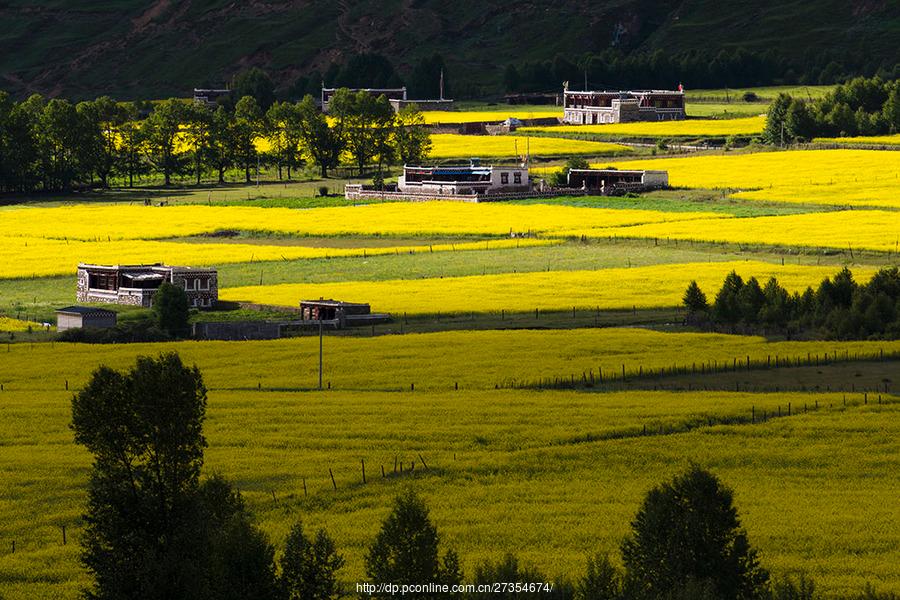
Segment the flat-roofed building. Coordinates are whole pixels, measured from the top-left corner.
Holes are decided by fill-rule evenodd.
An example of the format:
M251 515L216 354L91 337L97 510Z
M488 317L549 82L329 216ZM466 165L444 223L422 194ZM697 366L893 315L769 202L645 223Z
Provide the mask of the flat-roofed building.
M71 329L79 329L83 328L98 329L114 328L117 324L117 316L115 312L107 309L93 307L77 306L70 306L56 310L57 322L57 331L62 332Z
M597 192L604 195L614 194L618 192L658 189L668 187L668 171L656 170L623 170L612 168L606 169L571 169L568 174L568 187Z
M564 122L570 124L595 124L646 121L680 120L686 118L684 93L683 89L673 90L596 91L573 91L564 89Z
M397 187L400 192L407 193L450 195L482 195L531 191L531 182L528 168L523 166L482 166L476 160L468 165L428 166L404 166L403 174L399 177Z
M183 288L187 294L190 306L200 308L210 308L217 302L218 296L217 270L213 268L199 268L179 266L170 266L159 263L148 265L99 265L82 263L78 265L76 301L91 303L109 303L150 307L156 292L163 283L169 283Z

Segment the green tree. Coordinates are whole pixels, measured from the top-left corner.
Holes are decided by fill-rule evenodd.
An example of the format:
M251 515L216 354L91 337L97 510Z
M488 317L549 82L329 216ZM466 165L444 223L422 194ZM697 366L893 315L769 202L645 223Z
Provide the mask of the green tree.
M282 591L275 569L274 556L275 552L266 535L252 524L245 513L241 512L224 522L219 530L212 532L211 538L210 567L207 571L210 583L207 597L211 600L280 600Z
M287 538L284 554L281 560L281 581L289 600L331 600L341 596L336 574L344 565L344 559L337 551L333 541L324 530L319 530L313 539L308 538L305 534L301 523L297 523L291 530Z
M763 292L765 299L765 303L759 314L760 321L765 324L782 328L786 326L791 317L792 308L791 303L791 299L787 291L779 283L775 277L771 277L763 288Z
M346 145L343 133L343 118L342 111L338 111L334 124L329 123L329 119L319 108L311 95L306 95L299 105L299 135L303 149L320 169L321 176L326 179L329 170L338 166L341 153ZM346 90L338 90L332 100L332 106L336 101L339 107L345 102Z
M185 289L167 282L161 285L153 296L153 310L156 316L160 328L176 338L186 336L189 330L189 302Z
M139 357L133 367L122 373L101 365L72 401L72 426L76 443L85 447L94 457L88 488L88 508L84 518L86 526L82 538L82 562L94 579L94 586L85 593L89 598L122 600L129 598L160 599L191 597L192 579L196 574L192 537L196 515L195 502L206 441L201 431L206 409L206 391L199 369L186 367L175 352L155 358Z
M562 169L554 173L554 177L553 184L559 187L564 187L568 185L568 180L569 172L574 169L585 169L589 168L589 163L585 158L576 156L568 159Z
M345 99L333 99L329 106L329 114L342 119L346 138L347 150L355 161L361 175L368 164L382 151L393 131L394 117L393 109L385 96L375 98L367 92L361 91L350 95Z
M895 82L890 91L889 96L882 109L883 117L884 121L887 126L890 133L896 133L900 132L900 86Z
M301 117L299 105L286 102L275 102L266 113L266 129L265 136L271 146L271 152L277 163L279 181L282 177L282 168L287 168L287 178L291 180L291 171L300 164L299 156L301 140L301 133L300 121Z
M813 581L801 575L799 580L795 581L789 577L778 580L774 584L771 596L771 600L814 600L818 597L815 592L815 586Z
M275 86L268 74L258 67L253 67L244 70L234 76L232 87L232 95L238 101L247 96L254 98L260 110L264 112L268 110L275 100Z
M89 164L90 148L85 145L83 115L79 115L77 108L65 99L51 99L44 107L38 123L38 143L42 160L44 179L44 188L49 191L70 191L82 172L81 170L85 163Z
M219 106L212 117L209 128L209 163L217 173L217 180L220 184L225 183L225 171L236 163L237 143L235 133L235 124L234 115L223 106Z
M689 314L693 315L708 312L709 306L706 295L701 289L695 280L692 280L688 286L683 296L683 303Z
M446 552L442 561L439 557L439 534L430 519L428 510L421 498L409 490L396 498L392 513L383 521L381 529L373 543L369 548L365 560L368 579L373 582L391 582L399 585L437 583L452 585L460 583L461 577L458 559L452 550ZM447 596L441 595L422 594L409 597L420 599L428 599ZM381 596L376 595L372 598L390 598L390 594Z
M734 270L726 276L721 290L717 293L713 306L713 315L716 320L722 323L734 324L740 321L742 317L742 313L739 298L739 294L744 284L742 279Z
M432 147L431 137L424 118L417 105L408 105L399 111L396 116L395 137L396 154L400 163L406 165L419 165L426 159L430 152Z
M492 598L498 600L511 600L521 598L544 598L548 600L571 600L575 595L575 590L568 582L560 581L551 582L550 578L533 566L521 563L515 555L507 553L499 562L488 561L476 566L473 581L476 587L484 586L488 589L496 583L547 584L552 584L552 592L542 587L540 592L532 593L517 592L513 589L496 592L496 591L475 592L465 595L466 600L488 600Z
M737 298L740 310L741 318L745 323L754 324L758 321L760 312L766 302L766 297L758 281L755 277L751 277L741 288L737 294Z
M785 115L784 120L786 140L795 141L809 141L816 135L817 125L806 103L800 100L793 99L790 104Z
M245 182L249 183L251 179L251 169L256 167L258 154L255 142L257 138L262 137L265 133L265 119L259 105L253 96L243 96L236 104L234 114L234 137L237 161L243 168L245 172Z
M156 171L162 173L166 187L171 184L171 176L179 171L181 164L180 158L176 153L176 147L183 124L186 119L186 106L182 101L172 98L161 102L155 105L154 109L140 127L140 132L143 143L141 147L145 151L147 159Z
M577 582L575 600L622 600L622 574L616 566L612 564L607 555L599 554L588 558L586 571L584 576Z
M104 187L109 187L109 177L114 170L119 159L119 140L122 126L129 115L120 105L107 96L101 96L88 105L93 113L93 121L97 124L99 132L94 167Z
M206 107L197 103L192 103L185 108L185 129L186 139L191 150L195 183L199 185L208 160L211 154L213 113Z
M436 53L430 56L420 59L413 69L409 81L409 93L413 99L435 99L441 97L441 83L443 79L443 94L444 98L451 97L450 84L445 64L443 58L440 54Z
M711 473L694 465L686 472L648 492L632 524L632 532L621 545L626 572L626 588L634 598L656 600L661 598L684 597L684 588L707 589L703 594L695 593L694 597L704 596L724 600L748 600L765 598L768 588L768 574L759 564L756 551L751 547L733 504L733 493Z
M144 142L138 117L138 106L134 103L128 103L121 106L122 116L122 123L118 126L119 132L115 168L115 172L127 179L129 188L134 186L134 178L147 172L147 165L142 158L143 146Z
M783 146L790 142L789 133L787 130L786 118L792 99L788 94L780 93L769 107L767 115L766 124L763 133L763 137L768 143Z

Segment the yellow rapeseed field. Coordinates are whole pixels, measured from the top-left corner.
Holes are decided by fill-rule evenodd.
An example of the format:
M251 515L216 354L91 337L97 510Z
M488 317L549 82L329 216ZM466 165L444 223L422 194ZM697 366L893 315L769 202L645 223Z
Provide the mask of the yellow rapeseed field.
M754 116L732 119L690 119L677 121L643 122L588 125L572 125L529 127L519 128L518 133L538 132L547 133L574 133L654 137L679 136L712 136L751 135L761 133L765 125L765 116Z
M496 110L471 110L449 111L423 111L422 114L427 124L441 124L483 122L500 122L510 118L516 118L522 120L544 118L562 118L563 114L562 107L548 105L546 106L515 106L501 107Z
M808 286L816 287L821 280L836 273L837 267L782 265L753 261L728 262L673 264L646 267L605 269L594 271L561 271L390 281L360 281L312 284L288 284L222 289L220 295L223 299L289 306L295 306L303 299L326 297L371 303L377 310L401 314L419 314L485 312L526 312L535 310L606 309L650 308L680 306L685 288L691 280L696 280L711 299L729 271L735 270L746 279L753 275L763 283L773 275L789 290L801 291ZM872 269L855 269L854 274L862 281L872 274Z
M326 528L348 563L336 575L346 585L363 577L365 552L397 493L411 485L424 497L445 544L459 551L465 574L484 560L496 561L508 550L552 576L582 576L587 553L616 553L647 490L694 461L713 471L733 490L743 524L764 565L776 574L803 572L813 576L821 593L856 593L874 579L882 591L900 589L900 534L894 526L900 514L895 498L900 416L896 404L841 407L842 394L699 392L640 392L606 393L447 390L441 393L218 391L209 394L204 475L219 473L239 487L259 526L280 549L291 526L301 517L306 529ZM0 538L17 540L16 554L6 553L0 567L5 600L74 599L90 580L77 561L91 455L72 443L69 391L4 392L3 403L0 507L8 517L0 522ZM708 417L717 420L783 410L789 401L798 413L806 405L820 409L755 425L706 425ZM390 471L395 458L418 463L412 476L380 478L379 465ZM644 425L651 431L696 428L676 435L639 435ZM360 459L365 460L370 477L365 485L360 482ZM60 543L60 525L68 525L69 544ZM855 404L861 401L859 393L846 395ZM432 469L423 471L419 454ZM338 489L332 490L330 468Z
M433 145L430 156L437 159L481 157L495 157L513 159L524 156L528 153L532 156L597 155L632 152L630 148L619 144L545 137L530 137L519 135L481 135L435 134L431 136Z
M334 389L373 390L409 390L412 382L417 390L452 390L455 382L465 389L492 389L500 383L579 374L600 367L607 373L620 373L624 364L627 373L710 361L731 362L735 359L765 360L767 356L806 358L808 354L863 353L872 356L880 351L900 351L900 341L867 341L845 342L815 341L771 342L762 337L699 333L667 333L635 328L603 328L599 329L451 331L436 333L358 337L330 337L325 340L325 372ZM197 363L210 389L305 388L316 385L319 343L317 335L268 341L218 342L189 341L172 343L111 345L79 344L13 344L0 361L0 381L7 391L30 390L62 390L66 379L73 388L82 386L94 368L102 363L118 369L131 364L136 356L177 350L187 363Z
M195 266L213 266L231 263L237 263L395 254L511 248L553 244L558 242L548 239L500 239L450 244L387 246L351 248L327 248L303 246L226 243L192 243L146 240L86 241L12 237L6 238L0 237L0 278L16 278L72 274L79 262L106 264L147 264L159 262L170 264L185 264Z
M698 220L681 223L663 223L614 228L602 230L574 230L569 234L603 237L610 235L644 238L666 238L749 244L760 244L796 247L832 248L842 250L869 250L900 253L900 211L852 210L804 214L726 219Z
M22 332L30 329L35 330L44 328L41 324L31 321L17 319L8 317L0 316L0 332Z
M95 241L138 239L155 239L196 235L223 229L280 233L295 235L507 235L511 232L529 232L548 233L580 227L608 227L662 221L715 217L713 213L682 213L636 210L621 210L543 205L513 205L501 203L424 202L420 203L387 203L348 207L304 209L190 205L183 206L149 207L141 205L78 205L49 208L26 207L0 210L0 237L21 237Z
M766 152L655 159L615 163L618 168L660 169L668 171L670 185L680 187L743 190L734 197L747 199L847 206L877 206L900 208L900 153L871 150L837 149L798 151ZM607 166L598 162L597 167Z
M900 145L900 134L892 135L868 136L836 137L838 138L817 138L813 139L813 143L839 144L866 144L891 146L896 145Z

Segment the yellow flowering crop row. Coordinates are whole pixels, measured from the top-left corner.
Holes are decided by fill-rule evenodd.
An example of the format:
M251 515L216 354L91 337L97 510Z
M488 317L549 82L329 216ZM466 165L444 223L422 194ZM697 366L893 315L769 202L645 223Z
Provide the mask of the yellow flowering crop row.
M840 144L854 144L893 145L900 145L900 134L892 135L868 136L839 137L835 138L817 138L813 139L813 143Z
M40 323L12 318L0 316L0 332L19 332L26 331L30 328L34 330L42 329L43 327Z
M589 125L568 125L519 128L518 132L569 133L601 134L654 137L677 136L712 136L751 135L761 133L765 125L765 116L756 116L731 119L692 119L673 121L620 123Z
M74 273L77 263L82 262L105 264L146 264L160 262L171 264L187 264L193 266L212 266L230 263L237 263L395 254L511 248L522 246L551 245L558 242L546 239L502 239L451 244L416 245L363 248L322 248L318 247L229 243L192 243L144 240L85 241L71 240L67 241L35 238L0 238L0 278L15 278L49 276Z
M615 153L631 152L631 148L619 144L546 137L529 137L518 135L481 135L435 134L431 136L433 146L430 156L439 159L481 157L503 157L513 159L525 155L527 151L532 156L597 155Z
M665 238L749 244L762 244L789 247L810 247L858 250L862 249L887 252L900 252L900 211L854 210L747 218L700 220L682 223L665 223L597 230L572 230L566 234L604 237L610 235L645 238Z
M500 122L510 118L515 118L521 120L543 118L562 118L563 114L562 107L549 105L545 106L529 106L525 107L511 106L496 110L446 111L422 111L426 123L431 124L449 123Z
M815 342L770 342L761 337L698 333L666 333L634 328L602 328L598 329L457 331L373 337L329 337L325 343L325 369L334 389L379 390L409 390L409 383L416 383L416 390L452 389L455 382L468 389L493 389L497 383L567 375L601 367L605 373L621 372L623 363L627 373L637 373L641 365L645 369L714 361L731 363L733 359L765 360L768 355L806 359L807 354L862 353L869 355L900 350L900 341ZM0 381L8 391L61 389L66 379L76 388L84 384L93 368L101 364L120 369L133 362L136 356L177 350L187 363L199 366L210 389L255 389L258 383L265 387L297 388L315 384L318 365L318 338L306 337L254 342L196 342L113 345L56 344L14 345L0 363Z
M388 281L361 281L308 284L286 284L223 289L220 294L223 299L290 306L297 306L300 300L324 297L371 303L376 310L395 313L422 314L474 312L526 312L535 310L606 309L618 309L670 307L680 305L685 288L691 280L697 280L711 301L728 272L735 270L746 279L753 275L763 283L774 275L789 290L801 291L808 286L816 287L823 278L834 275L836 267L781 265L752 261L658 265L646 267L605 269L594 271L559 271ZM854 271L858 278L863 279L873 274L871 269Z
M424 202L420 203L388 203L349 207L335 207L300 210L295 209L196 205L157 207L138 205L78 205L53 208L17 208L0 210L0 237L24 236L42 238L95 240L154 239L194 235L225 229L281 233L296 235L507 235L511 232L533 232L547 233L579 227L609 227L660 221L715 217L713 213L679 213L638 210L620 210L544 205L513 205L501 203Z
M900 207L900 153L870 150L839 149L716 155L644 160L616 163L617 168L660 169L668 171L670 185L680 187L703 188L720 188L745 191L735 194L736 198L834 205ZM598 162L597 167L607 166Z

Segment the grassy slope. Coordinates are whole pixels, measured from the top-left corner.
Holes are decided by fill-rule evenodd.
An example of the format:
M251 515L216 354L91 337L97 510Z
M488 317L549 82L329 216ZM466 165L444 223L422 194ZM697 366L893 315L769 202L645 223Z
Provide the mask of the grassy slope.
M524 4L512 12L499 0L475 4L468 0L452 3L424 0L413 5L385 0L341 4L320 0L280 3L233 3L223 0L183 3L140 1L91 3L90 8L68 0L41 3L40 9L23 0L13 0L0 6L0 73L6 73L1 85L20 94L35 90L83 97L106 93L122 97L184 95L193 85L225 80L241 65L264 65L286 81L312 69L324 70L331 61L373 48L392 57L404 73L421 56L440 51L459 80L467 77L474 90L500 92L499 68L509 62L602 50L611 46L617 27L625 27L620 43L643 49L679 50L737 46L774 50L787 55L834 46L882 55L889 64L900 41L897 5L830 0L786 3L768 0L740 10L709 0L690 0L686 2L614 0L588 4L573 2Z

